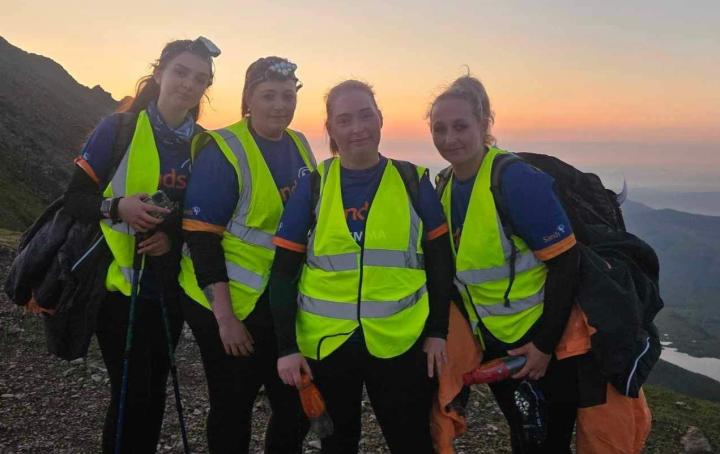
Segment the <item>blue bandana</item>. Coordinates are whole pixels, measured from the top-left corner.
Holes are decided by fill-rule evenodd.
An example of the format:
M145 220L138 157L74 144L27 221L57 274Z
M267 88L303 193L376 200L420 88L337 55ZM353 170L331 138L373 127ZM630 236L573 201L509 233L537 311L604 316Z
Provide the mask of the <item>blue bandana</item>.
M196 126L194 118L189 113L181 125L174 129L168 127L158 110L155 102L153 101L148 106L146 110L154 131L156 140L166 145L172 146L190 142L194 135Z

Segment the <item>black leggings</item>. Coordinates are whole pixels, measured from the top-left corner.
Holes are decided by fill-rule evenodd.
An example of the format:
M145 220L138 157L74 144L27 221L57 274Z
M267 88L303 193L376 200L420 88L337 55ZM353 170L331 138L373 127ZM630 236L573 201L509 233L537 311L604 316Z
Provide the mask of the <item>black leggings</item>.
M265 437L265 453L302 453L302 442L309 427L301 408L297 390L284 384L279 378L277 371L277 346L272 326L253 323L253 313L244 322L254 340L254 353L248 357L235 357L225 353L218 331L218 325L212 312L189 298L184 296L182 306L184 315L193 332L200 349L208 386L210 409L207 420L207 438L210 453L247 453L249 449L254 401L262 384L265 388L272 411ZM257 304L267 304L266 300Z
M546 453L561 454L571 454L570 445L575 422L577 410L576 375L574 368L567 368L571 364L567 361L556 361L554 356L549 365L545 376L535 383L543 393L545 398L546 421L547 435L544 442L539 445L528 444L524 439L521 416L514 403L514 391L522 381L510 379L494 383L489 385L498 405L507 421L511 432L511 444L513 454L542 454ZM529 335L514 344L505 344L492 337L485 329L483 333L486 348L483 359L484 362L497 358L507 356L507 350L519 347L528 341Z
M432 404L433 382L427 377L426 356L419 341L406 353L390 359L381 359L371 356L363 343L351 339L321 361L309 361L317 386L326 402L328 412L333 422L334 430L332 435L322 440L322 454L346 454L357 453L361 430L361 407L364 384L380 427L392 454L429 454L433 452L429 418Z
M129 357L128 386L122 442L122 453L155 453L164 415L169 359L159 300L139 297L137 301L132 348ZM110 292L100 307L96 329L96 333L111 385L111 399L106 414L103 432L102 453L113 453L114 449L119 400L122 381L125 344L128 321L130 299L118 292ZM166 300L171 329L172 345L176 345L182 328L182 321L177 298Z

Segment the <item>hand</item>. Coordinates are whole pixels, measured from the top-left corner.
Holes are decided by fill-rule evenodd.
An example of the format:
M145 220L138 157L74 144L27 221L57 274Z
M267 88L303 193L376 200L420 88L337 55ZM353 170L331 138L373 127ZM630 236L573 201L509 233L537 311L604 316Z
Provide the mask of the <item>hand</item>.
M447 363L447 359L446 340L441 338L433 337L427 337L424 341L423 346L423 350L427 355L427 369L428 377L432 378L434 376L434 372L437 371L438 376L441 374L443 365Z
M145 232L152 229L164 220L153 216L151 213L159 213L165 215L170 213L170 210L143 202L148 195L143 193L121 198L118 204L118 214L121 219L137 232Z
M514 375L511 377L514 379L521 379L527 377L532 380L537 380L543 377L545 374L552 355L543 353L531 342L528 343L518 348L508 351L508 354L512 356L525 356L527 361L524 367Z
M222 321L218 321L219 331L220 337L225 351L228 355L237 356L250 356L254 351L254 341L251 335L242 321L238 320L233 314Z
M313 378L311 370L304 356L300 353L295 353L278 358L277 363L277 367L278 373L282 381L287 385L294 386L299 389L302 383L301 372L307 375L312 379Z
M138 244L138 254L144 254L155 257L163 255L169 252L171 245L170 240L167 234L161 231L157 231L149 237L145 239Z

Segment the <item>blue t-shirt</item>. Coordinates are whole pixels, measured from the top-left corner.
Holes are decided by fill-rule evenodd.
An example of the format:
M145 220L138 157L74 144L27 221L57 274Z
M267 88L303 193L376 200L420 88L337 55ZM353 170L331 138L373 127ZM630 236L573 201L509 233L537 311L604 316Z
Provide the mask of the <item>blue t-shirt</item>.
M193 175L188 188L185 201L184 226L192 226L192 230L202 230L221 233L231 219L239 197L239 187L235 170L225 157L215 141L210 141L198 154L193 164ZM294 142L288 134L284 134L280 141L272 141L261 137L251 131L254 139L271 173L283 202L286 202L297 185L300 178L311 171L304 162Z
M167 126L152 102L147 110L160 160L160 171L158 187L166 193L170 199L182 206L191 170L190 149L191 140L194 133L198 128L190 115L181 126L173 130ZM118 125L118 116L111 115L103 119L90 136L81 151L78 165L85 170L88 175L96 181L100 189L104 190L112 178L111 172L113 167L112 153ZM147 270L142 275L140 294L149 298L157 296L158 291L156 283L155 273Z
M360 170L341 168L341 190L345 215L349 230L358 244L362 244L367 214L387 163L387 159L381 156L380 162L371 168ZM314 221L310 177L303 177L287 204L274 242L279 246L304 253L308 238L308 234ZM447 232L447 225L441 205L427 176L423 176L420 181L418 200L418 214L423 222L425 239L433 239Z
M506 206L508 216L516 235L523 239L540 260L548 260L560 254L576 243L567 215L554 190L554 178L523 162L509 164L502 174L500 183ZM463 226L476 176L463 181L452 178L451 223L456 247L460 244Z

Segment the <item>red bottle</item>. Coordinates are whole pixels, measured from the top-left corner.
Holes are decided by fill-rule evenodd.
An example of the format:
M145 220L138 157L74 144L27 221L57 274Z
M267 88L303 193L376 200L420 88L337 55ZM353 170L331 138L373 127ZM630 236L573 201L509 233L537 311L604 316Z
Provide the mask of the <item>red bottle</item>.
M475 369L463 375L463 381L466 386L474 384L488 383L492 383L506 379L520 370L525 365L527 360L525 356L508 356L501 358L495 359L481 365Z

